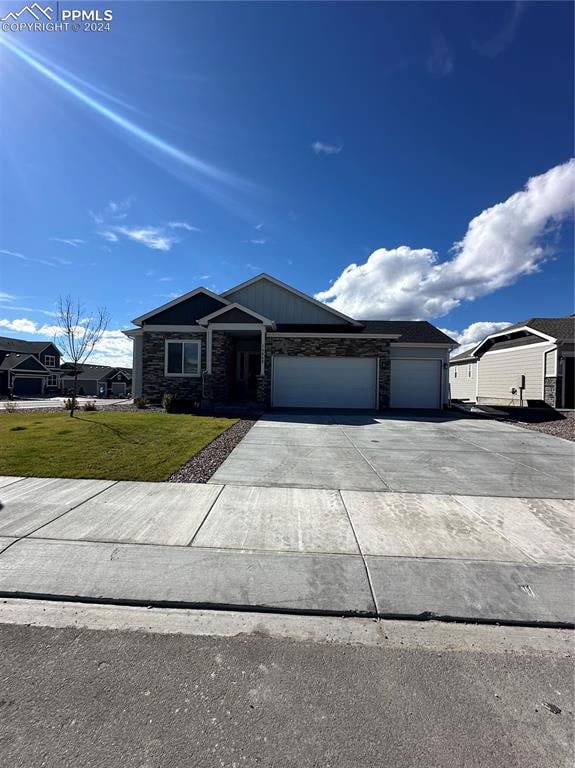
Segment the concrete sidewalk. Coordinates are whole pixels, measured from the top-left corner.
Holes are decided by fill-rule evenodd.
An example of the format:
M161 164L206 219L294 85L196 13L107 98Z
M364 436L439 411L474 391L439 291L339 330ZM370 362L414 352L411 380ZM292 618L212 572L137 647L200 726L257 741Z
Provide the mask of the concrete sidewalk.
M573 597L574 589L573 502L554 499L506 499L485 497L318 489L126 482L2 477L0 481L0 595L143 604L270 610L277 612L416 618L427 617L564 626L574 624Z

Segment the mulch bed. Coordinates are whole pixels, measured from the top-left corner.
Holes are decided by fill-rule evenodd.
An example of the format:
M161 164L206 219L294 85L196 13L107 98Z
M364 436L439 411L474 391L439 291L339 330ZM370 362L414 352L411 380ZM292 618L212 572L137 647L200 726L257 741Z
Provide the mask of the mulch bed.
M207 483L212 476L233 450L245 436L256 422L255 420L242 419L225 432L216 438L178 470L169 478L167 482L186 483Z

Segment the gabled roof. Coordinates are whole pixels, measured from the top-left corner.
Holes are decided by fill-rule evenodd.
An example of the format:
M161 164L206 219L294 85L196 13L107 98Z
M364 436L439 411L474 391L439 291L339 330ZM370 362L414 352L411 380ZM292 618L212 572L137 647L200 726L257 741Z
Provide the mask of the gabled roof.
M35 366L29 370L45 371L46 373L50 373L49 369L44 366L33 354L12 352L7 354L0 365L0 370L10 370L22 367L22 370L26 370L25 365L29 360L29 364Z
M160 306L136 318L132 322L136 325L140 325L148 319L193 297L200 293L202 293L226 305L230 303L228 300L204 287L199 287Z
M464 351L450 357L449 363L460 362L477 362L478 359L472 353L472 349L469 348Z
M508 333L523 327L540 332L558 341L575 341L575 315L570 315L565 317L551 318L534 317L522 322L508 327L503 330L503 333Z
M205 325L212 321L219 322L225 322L225 314L236 310L244 315L248 315L255 320L266 325L274 325L273 321L269 319L249 308L239 303L236 302L230 303L218 310L197 320L198 324Z
M503 340L516 334L515 338L519 341L521 337L521 332L539 337L542 341L557 342L575 342L575 315L554 318L533 318L511 325L499 332L487 336L471 351L475 356L485 347L495 340ZM505 346L514 347L512 337ZM504 344L499 344L501 349Z
M100 380L111 377L119 372L130 378L132 373L131 369L100 365L83 364L79 364L77 369L81 372L78 375L78 381L95 380ZM60 370L63 377L68 378L73 378L73 373L74 367L73 363L64 363Z
M360 325L361 323L306 294L279 280L266 273L261 273L256 276L239 284L234 286L221 294L222 297L226 297L253 284L263 280L266 280L279 287L299 297L344 320L353 325Z
M26 352L30 354L37 354L49 346L56 346L50 341L40 341L36 342L8 337L0 337L0 351L15 352Z
M427 321L404 321L382 320L366 320L362 322L364 329L364 333L399 334L398 343L411 343L415 344L419 343L442 344L457 346L458 343Z

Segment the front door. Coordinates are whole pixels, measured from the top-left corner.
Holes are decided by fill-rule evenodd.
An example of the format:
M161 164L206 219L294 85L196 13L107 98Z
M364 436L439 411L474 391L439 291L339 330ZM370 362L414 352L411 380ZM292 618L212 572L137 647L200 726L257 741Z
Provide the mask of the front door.
M260 372L260 352L246 351L238 351L237 372L238 393L248 397L255 397L257 393L257 378Z

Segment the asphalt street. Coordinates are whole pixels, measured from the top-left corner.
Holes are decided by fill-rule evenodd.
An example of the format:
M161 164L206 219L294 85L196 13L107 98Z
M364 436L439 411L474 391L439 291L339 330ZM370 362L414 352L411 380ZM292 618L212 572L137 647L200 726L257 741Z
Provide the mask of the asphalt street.
M447 626L431 631L429 623L406 622L399 635L395 622L306 618L293 621L313 621L315 637L276 635L268 629L274 617L256 617L250 628L247 619L220 616L226 627L224 635L166 634L171 621L186 621L152 609L146 614L164 626L158 631L90 628L90 622L73 626L31 626L20 621L0 624L0 765L12 768L39 766L66 768L126 768L244 766L360 768L364 766L419 767L501 766L527 768L559 768L572 765L573 727L573 666L568 631L501 627ZM91 607L96 627L109 610L124 625L124 616L140 615L139 624L147 622L145 609ZM377 633L375 642L359 642L360 629L367 639ZM527 645L513 641L530 633ZM350 641L341 640L349 625ZM47 604L46 615L59 609ZM322 625L331 628L322 640Z

